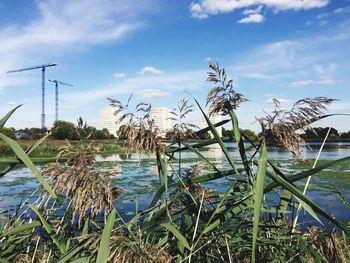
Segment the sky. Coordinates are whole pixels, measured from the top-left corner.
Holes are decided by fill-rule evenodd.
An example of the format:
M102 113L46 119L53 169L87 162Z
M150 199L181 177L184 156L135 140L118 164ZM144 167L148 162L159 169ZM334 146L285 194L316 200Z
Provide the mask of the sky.
M107 96L125 102L132 92L135 104L140 100L150 103L155 107L176 107L178 100L189 93L205 106L205 98L212 85L206 81L209 62L218 62L233 80L235 89L250 100L237 109L241 128L259 129L255 119L272 110L272 98L278 98L286 109L297 100L306 97L324 96L339 99L329 107L329 113L350 113L350 0L181 0L139 0L135 1L121 0L1 0L0 5L0 116L19 104L24 104L10 119L8 126L17 128L40 127L41 101L41 71L37 70L7 74L8 70L49 63L58 63L57 67L47 68L46 77L73 84L74 87L60 86L60 119L75 122L80 115L91 125L98 126L99 109L109 106ZM50 128L55 118L54 87L53 83L46 83L46 125ZM318 126L333 126L340 131L350 131L350 121L343 117L336 117L314 124ZM197 109L188 120L198 124L199 114Z

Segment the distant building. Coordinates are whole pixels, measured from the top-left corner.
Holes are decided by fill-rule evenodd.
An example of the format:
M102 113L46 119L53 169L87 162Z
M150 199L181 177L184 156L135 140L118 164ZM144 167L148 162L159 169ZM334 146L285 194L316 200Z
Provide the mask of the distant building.
M161 137L165 137L167 131L173 128L172 120L169 119L172 117L171 110L167 108L163 107L159 107L161 108L152 108L150 112L150 119L153 119L156 126L159 128Z
M222 121L222 116L220 115L212 115L210 118L209 115L210 112L208 108L207 108L205 109L204 110L205 114L207 115L212 123L215 124ZM207 123L203 115L201 117L201 129L208 127ZM222 126L220 126L216 128L216 129L220 137L222 136ZM209 132L211 137L213 137L213 134L210 132Z
M15 135L16 139L25 138L30 138L32 137L32 133L31 132L17 131L15 132L14 133L14 137Z
M99 117L100 124L99 122L100 129L102 129L106 128L109 132L111 134L115 136L117 136L117 132L119 128L119 124L117 124L118 119L120 115L118 113L118 117L115 113L116 109L112 107L108 107L106 108L102 108L99 113Z

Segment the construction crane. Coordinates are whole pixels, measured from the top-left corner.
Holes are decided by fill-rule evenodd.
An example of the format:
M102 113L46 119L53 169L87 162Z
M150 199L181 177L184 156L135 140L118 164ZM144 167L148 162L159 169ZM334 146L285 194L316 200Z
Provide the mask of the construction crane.
M41 69L42 71L42 103L41 122L41 129L43 133L46 129L45 124L45 71L47 67L57 66L57 63L48 63L50 64L45 64L31 67L13 70L8 71L5 73L12 73L25 71L37 69Z
M49 82L55 83L55 106L56 122L58 119L58 87L59 85L63 85L73 87L73 85L66 83L61 81L48 79Z

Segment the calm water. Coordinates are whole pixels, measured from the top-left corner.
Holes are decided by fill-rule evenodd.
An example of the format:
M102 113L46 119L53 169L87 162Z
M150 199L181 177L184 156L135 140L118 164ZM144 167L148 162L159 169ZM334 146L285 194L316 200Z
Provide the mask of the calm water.
M157 170L153 158L145 157L140 160L137 155L132 155L128 157L122 154L115 154L107 156L97 156L97 169L106 170L114 169L116 176L112 178L113 185L120 187L125 190L118 205L119 209L131 209L136 199L141 209L146 208L151 201L153 196L159 185L158 182ZM316 176L312 178L310 189L307 194L328 212L333 214L339 219L350 221L350 209L347 205L347 201L350 201L350 162L347 162L320 173ZM0 178L0 211L11 209L15 208L21 201L32 193L38 186L36 179L26 168L21 167ZM277 149L269 149L268 156L288 174L305 169L311 168L318 151L320 145L316 143L311 145L312 149L305 148L304 159L300 161L293 160L288 152ZM329 143L325 147L320 157L319 164L332 160L338 159L346 156L350 156L350 143ZM228 167L224 155L218 146L212 146L203 149L202 153L220 168ZM221 179L214 182L207 183L206 186L224 191L228 186L230 182L226 179ZM189 167L197 161L195 154L188 152L182 154L183 160L182 167ZM235 143L228 143L227 145L234 157L238 157ZM205 166L203 166L202 174L205 174Z

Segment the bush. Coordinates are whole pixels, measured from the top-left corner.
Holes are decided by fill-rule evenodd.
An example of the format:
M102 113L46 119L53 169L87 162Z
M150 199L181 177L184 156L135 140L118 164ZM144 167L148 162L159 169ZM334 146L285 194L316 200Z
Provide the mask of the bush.
M55 139L62 140L66 140L64 139L71 140L72 140L77 138L77 134L76 129L73 123L64 121L55 121L52 130L52 135Z

